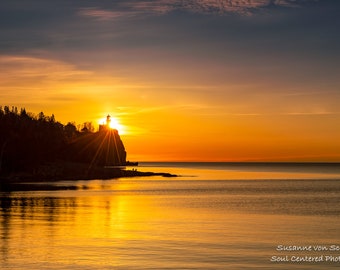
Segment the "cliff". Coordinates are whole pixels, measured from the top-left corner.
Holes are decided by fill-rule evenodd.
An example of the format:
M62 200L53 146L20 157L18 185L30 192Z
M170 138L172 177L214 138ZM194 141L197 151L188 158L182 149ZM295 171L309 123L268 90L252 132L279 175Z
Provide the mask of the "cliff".
M85 133L80 135L70 143L68 144L67 149L67 160L77 162L87 163L92 165L101 166L121 166L126 164L126 153L124 145L119 135L117 130L113 129L107 129L94 133Z
M175 175L164 173L141 172L134 170L128 170L112 166L122 166L127 165L125 148L117 130L110 128L110 116L108 115L106 125L101 125L98 132L91 132L91 125L85 125L82 131L78 131L73 123L64 125L56 121L54 116L46 116L41 112L36 116L21 109L20 114L14 106L11 111L8 106L0 107L0 190L27 190L52 188L48 185L31 185L30 182L37 182L67 180L108 179L123 177L150 176L174 177Z

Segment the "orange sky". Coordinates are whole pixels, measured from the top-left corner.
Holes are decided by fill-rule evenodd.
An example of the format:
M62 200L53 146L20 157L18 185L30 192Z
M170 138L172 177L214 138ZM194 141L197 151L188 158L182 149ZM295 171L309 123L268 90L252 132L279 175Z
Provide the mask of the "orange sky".
M143 160L164 161L168 160L201 161L318 161L339 161L340 145L339 137L340 133L339 116L322 110L317 104L321 104L322 94L314 93L309 95L297 94L284 96L262 90L253 94L245 92L244 96L230 96L222 101L205 99L198 96L189 96L187 89L202 91L209 91L209 86L197 86L187 81L179 81L170 86L166 82L144 79L139 82L125 78L117 79L82 70L58 61L35 58L7 57L0 60L5 64L11 61L12 69L8 68L1 76L3 88L13 89L6 94L7 104L24 108L35 113L42 111L49 115L53 113L62 124L72 120L79 124L91 120L97 126L107 114L116 118L123 127L121 133L130 160ZM222 85L221 89L231 89L236 86ZM30 97L25 93L29 87ZM158 91L163 88L173 91ZM248 87L257 89L257 85ZM285 105L281 104L285 100Z
M188 7L177 13L171 1L162 3L151 12L142 9L142 5L134 6L105 6L85 7L81 1L75 1L72 8L61 0L60 5L63 16L53 16L55 10L46 3L37 12L50 12L50 18L17 17L17 22L12 18L20 8L25 15L33 12L29 6L14 7L9 4L2 10L14 15L3 18L7 21L7 30L1 39L5 44L0 52L0 105L25 107L27 111L38 113L42 111L47 115L54 114L57 120L65 124L71 120L79 124L90 120L96 125L108 114L116 118L123 127L121 134L130 161L340 161L340 104L339 59L340 43L332 20L314 20L323 12L332 18L332 11L340 5L328 6L318 2L305 8L302 0L299 9L284 1L273 10L262 1L253 1L251 7L243 4L222 10L218 14ZM209 7L212 2L203 2ZM16 32L18 37L9 34Z

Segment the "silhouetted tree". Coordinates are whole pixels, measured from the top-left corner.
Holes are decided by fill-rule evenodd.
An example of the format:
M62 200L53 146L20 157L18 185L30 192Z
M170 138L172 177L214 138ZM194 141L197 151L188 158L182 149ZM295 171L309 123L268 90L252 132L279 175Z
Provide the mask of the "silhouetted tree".
M20 116L22 117L26 117L27 116L26 109L25 108L21 108L20 112Z
M40 112L38 115L38 120L41 121L45 121L45 116L43 112Z
M75 137L77 133L77 129L74 123L68 122L68 123L64 128L65 136L68 138L66 139L71 139Z
M92 124L92 122L85 122L84 121L83 126L81 130L83 132L94 132L94 128Z
M86 163L94 163L100 165L121 165L125 163L126 157L124 146L119 136L117 131L109 130L94 133L94 127L91 122L85 122L83 125L84 132L77 131L76 124L70 122L65 126L55 120L55 116L46 116L42 111L37 115L27 112L23 107L19 110L13 106L11 111L9 106L0 107L0 171L5 172L25 171L30 170L47 162L56 162L57 160L70 161L76 161Z

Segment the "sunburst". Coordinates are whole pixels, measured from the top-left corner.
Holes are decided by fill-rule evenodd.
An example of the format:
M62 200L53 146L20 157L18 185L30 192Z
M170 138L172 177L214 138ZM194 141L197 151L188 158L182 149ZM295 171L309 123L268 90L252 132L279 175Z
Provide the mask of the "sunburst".
M120 122L118 118L110 116L109 119L107 117L105 118L100 119L99 122L100 125L109 125L107 126L111 129L114 129L118 131L120 135L121 134L125 134L125 128Z

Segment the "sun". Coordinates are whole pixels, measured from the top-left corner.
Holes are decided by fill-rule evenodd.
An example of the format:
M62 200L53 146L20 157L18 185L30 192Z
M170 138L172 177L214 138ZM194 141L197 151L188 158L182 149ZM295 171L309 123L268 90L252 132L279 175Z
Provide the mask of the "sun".
M125 129L123 125L121 124L120 123L118 118L110 116L108 119L108 117L100 119L99 122L100 125L109 125L107 126L111 129L116 129L121 134L125 134Z
M119 131L122 131L123 127L119 122L118 119L114 118L111 117L111 121L109 126L110 126L111 129L115 129Z

